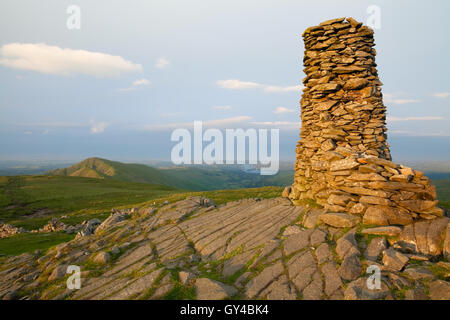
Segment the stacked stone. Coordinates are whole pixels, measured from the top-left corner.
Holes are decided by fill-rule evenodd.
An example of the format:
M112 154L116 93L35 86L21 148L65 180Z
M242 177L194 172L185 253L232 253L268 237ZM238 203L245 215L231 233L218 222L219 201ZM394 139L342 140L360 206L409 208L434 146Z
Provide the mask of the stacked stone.
M294 185L286 192L292 200L313 199L331 212L345 212L363 216L366 223L385 225L392 224L408 224L417 218L431 219L442 215L443 211L436 207L436 193L428 178L424 177L422 173L392 162L387 141L385 119L386 110L382 99L381 86L376 69L373 30L352 18L340 18L323 22L318 26L308 28L303 34L305 46L304 69L306 76L303 80L305 88L300 104L302 125L300 134L301 140L297 143Z
M21 233L25 232L25 229L8 224L3 224L1 221L0 223L0 238L4 238L8 237Z

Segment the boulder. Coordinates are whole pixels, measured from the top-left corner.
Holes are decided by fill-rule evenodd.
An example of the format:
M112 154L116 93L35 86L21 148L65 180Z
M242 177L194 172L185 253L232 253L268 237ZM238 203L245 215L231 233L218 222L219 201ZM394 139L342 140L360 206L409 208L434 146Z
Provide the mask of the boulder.
M340 277L345 280L351 281L356 279L360 277L362 272L362 266L359 257L356 255L350 255L352 256L347 256L343 261L338 271Z
M292 188L291 186L286 186L288 187L285 187L282 193L282 197L287 198L288 198L291 192Z
M96 254L93 260L96 263L100 264L104 264L108 263L111 259L111 255L109 253L105 252L101 252L97 254Z
M189 272L181 271L179 272L179 276L180 282L184 285L188 285L190 280L194 278L195 276L195 275Z
M121 213L112 213L110 216L99 225L95 228L95 232L93 233L97 234L104 230L108 229L109 228L126 219L128 215L129 214ZM94 222L97 223L97 221Z
M385 226L392 224L405 225L411 224L413 222L413 218L411 214L399 208L388 206L377 205L373 206L369 206L365 212L363 218L363 224L372 224L376 225Z
M339 228L352 227L359 223L360 222L360 218L356 216L348 214L342 213L324 213L326 214L321 214L319 218L323 222L328 225Z
M425 255L438 256L442 254L446 255L445 250L449 250L446 246L448 227L450 219L446 217L442 217L427 221L418 221L405 227L399 236L399 241L395 244L412 252L420 253Z
M386 269L392 270L395 271L400 271L406 264L409 260L409 258L405 255L397 251L392 248L389 248L383 252L383 256L382 261Z
M367 260L373 261L377 261L377 260L380 255L387 247L387 242L385 238L383 237L379 237L371 240L365 252L365 256Z
M102 222L98 219L96 218L88 221L84 221L81 226L81 230L77 233L76 238L78 238L91 235L94 234L94 233L96 229L101 223Z
M21 233L26 232L22 227L16 227L12 225L8 224L0 224L0 238L4 238L9 237L13 235Z
M48 281L52 281L57 280L63 278L66 274L68 265L59 265L58 266L54 268L52 272L48 278Z
M444 256L447 261L450 261L450 223L448 223L447 226L445 236L443 252Z
M344 260L346 257L354 255L360 256L360 252L355 238L356 230L354 229L348 232L336 241L336 252L340 258L340 259Z
M440 280L436 280L429 284L429 290L430 298L433 300L450 300L450 283L446 281Z
M363 234L374 235L393 236L398 236L402 231L403 230L399 227L393 226L389 226L385 227L380 227L364 229L360 232Z
M226 285L217 281L206 278L200 278L195 281L195 288L198 301L199 300L220 300L231 297L237 293L237 291L234 287Z

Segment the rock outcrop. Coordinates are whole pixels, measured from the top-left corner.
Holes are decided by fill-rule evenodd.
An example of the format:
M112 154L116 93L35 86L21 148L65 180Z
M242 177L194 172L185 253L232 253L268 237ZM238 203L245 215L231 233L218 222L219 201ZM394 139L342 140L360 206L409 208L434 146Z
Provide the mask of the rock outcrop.
M6 224L0 223L0 238L4 238L21 233L26 232L25 229L24 229L20 227L16 227L9 224Z
M44 226L41 228L37 230L32 230L32 232L38 232L42 233L51 232L66 231L66 230L69 226L55 218L53 218Z
M44 253L26 254L14 257L5 257L0 260L0 299L165 299L175 292L192 292L184 298L209 299L331 299L448 299L450 263L433 260L435 256L416 252L414 245L429 252L434 248L427 239L433 239L443 224L435 225L440 220L434 219L425 227L416 229L412 238L409 226L385 230L379 228L359 231L360 225L350 228L336 228L316 217L326 214L324 209L312 209L305 206L295 206L285 198L266 199L262 200L250 199L235 201L216 207L198 196L159 207L142 208L134 211L126 219L120 218L121 213L114 213L99 226L95 232L54 247ZM81 289L71 289L66 286L69 266L79 266L81 273ZM371 289L367 285L370 267L380 270L380 287Z
M303 34L305 46L304 63L306 76L303 81L305 87L301 102L301 138L297 145L294 184L283 193L295 203L302 203L302 200L311 199L324 207L328 212L348 214L361 217L363 223L383 226L392 225L408 225L417 220L429 220L443 216L444 212L437 206L436 193L428 178L421 172L392 162L386 134L386 108L383 103L381 85L376 68L373 30L350 18L341 18L323 22L319 25L307 29Z

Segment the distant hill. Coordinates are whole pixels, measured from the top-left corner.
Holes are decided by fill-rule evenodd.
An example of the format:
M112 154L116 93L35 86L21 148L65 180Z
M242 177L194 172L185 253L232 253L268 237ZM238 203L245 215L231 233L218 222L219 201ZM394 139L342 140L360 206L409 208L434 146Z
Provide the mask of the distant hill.
M141 164L129 164L98 158L89 158L67 168L51 170L47 172L48 175L69 176L108 179L112 179L125 181L146 183L167 185L166 177L157 169Z
M66 168L52 170L47 172L48 175L84 177L103 179L111 179L123 181L157 184L165 185L179 189L188 190L214 190L258 187L269 186L283 186L292 184L293 174L293 170L281 170L277 175L271 176L262 176L258 174L246 172L236 167L222 166L202 167L186 166L180 167L158 168L151 167L143 164L129 164L98 158L89 158L85 160Z

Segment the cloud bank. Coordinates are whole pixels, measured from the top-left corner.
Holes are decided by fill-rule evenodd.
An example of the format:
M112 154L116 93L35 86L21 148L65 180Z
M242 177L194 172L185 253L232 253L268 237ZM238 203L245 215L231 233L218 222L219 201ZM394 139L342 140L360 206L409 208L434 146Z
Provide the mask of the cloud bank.
M155 67L159 69L163 69L170 65L170 61L164 57L160 57L156 62Z
M128 72L142 72L142 65L133 63L119 56L102 53L83 50L77 50L47 45L43 43L34 44L28 43L10 43L0 47L0 65L11 68L23 70L28 70L46 74L63 75L65 76L77 74L84 74L100 78L105 77L113 77Z
M437 93L433 94L434 97L444 99L449 97L450 95L450 93L448 92L443 92L441 93Z
M217 110L230 110L231 108L232 107L228 105L225 105L221 106L213 106L212 109Z
M218 80L217 83L218 86L225 89L237 90L254 89L262 89L264 92L273 93L299 92L304 88L302 85L288 86L277 86L264 84L256 82L247 81L243 81L238 79L230 79L226 80Z
M286 108L284 107L278 107L272 112L275 114L282 114L291 113L295 112L295 110Z
M414 121L431 121L442 120L446 120L444 117L440 116L423 116L421 117L386 117L387 121L391 122L395 122Z

